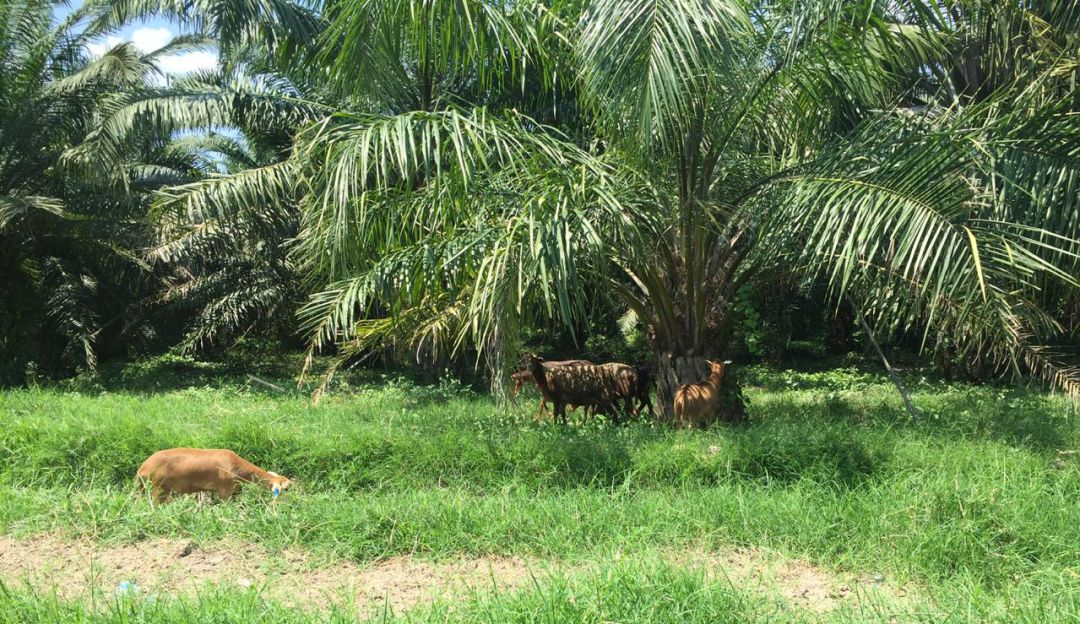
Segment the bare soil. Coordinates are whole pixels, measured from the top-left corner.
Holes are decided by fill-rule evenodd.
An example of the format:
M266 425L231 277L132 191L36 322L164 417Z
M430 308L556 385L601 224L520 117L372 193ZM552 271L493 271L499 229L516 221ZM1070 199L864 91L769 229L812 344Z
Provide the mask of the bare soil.
M474 592L507 591L545 578L560 566L549 562L502 557L462 558L441 563L401 556L361 566L349 561L320 559L297 549L275 552L251 543L217 543L205 548L185 540L158 538L128 545L108 546L88 540L66 540L54 534L21 539L0 535L0 580L12 587L24 584L69 599L87 595L93 591L115 592L123 581L137 585L139 594L189 594L210 584L254 587L264 595L288 606L324 609L332 604L355 609L360 616L381 612L388 604L396 613L438 599L459 598ZM662 557L669 564L699 569L711 580L772 596L813 612L826 612L858 600L860 596L876 595L892 601L906 596L906 589L886 587L883 583L830 573L805 561L788 559L754 549L720 551L684 550L665 553Z
M785 558L759 549L732 549L720 552L684 551L669 554L666 558L672 565L682 565L702 570L707 578L728 582L739 589L779 594L790 603L817 613L829 612L845 604L851 604L865 597L896 603L908 596L908 588L888 585L883 579L875 580L870 574L862 577L832 573L804 560Z
M355 606L360 615L382 611L385 601L397 612L420 604L475 591L512 589L530 580L530 566L521 559L491 557L466 559L437 563L404 557L392 558L363 567L346 561L325 562L298 550L271 553L257 544L217 544L205 549L185 540L157 538L129 545L104 546L83 540L68 541L52 535L15 540L7 536L0 537L0 580L10 584L28 583L32 588L55 590L61 598L69 599L87 595L94 590L113 592L125 581L136 585L140 594L191 593L210 584L258 588L262 593L289 606L324 608L331 604Z

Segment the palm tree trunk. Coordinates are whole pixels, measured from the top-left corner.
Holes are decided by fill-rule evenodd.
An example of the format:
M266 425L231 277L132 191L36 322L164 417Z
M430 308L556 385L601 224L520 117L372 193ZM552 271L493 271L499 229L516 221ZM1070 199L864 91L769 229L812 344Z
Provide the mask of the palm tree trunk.
M661 352L657 358L657 398L659 407L658 416L661 422L668 423L674 422L674 398L676 390L683 384L695 383L708 377L709 368L704 357L691 355L673 356L669 353Z

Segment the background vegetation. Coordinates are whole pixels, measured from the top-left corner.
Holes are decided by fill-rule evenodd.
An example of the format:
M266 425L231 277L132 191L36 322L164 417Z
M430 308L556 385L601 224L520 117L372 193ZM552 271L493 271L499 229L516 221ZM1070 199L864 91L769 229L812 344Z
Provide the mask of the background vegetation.
M55 1L9 1L0 16L3 63L0 206L3 378L7 384L95 367L100 357L137 357L166 351L220 354L245 335L340 355L339 365L386 355L435 370L483 367L497 386L523 349L633 358L658 372L660 405L667 407L673 386L701 377L704 357L781 358L787 349L848 351L855 317L863 315L888 339L935 358L943 372L982 377L1022 373L1074 392L1078 265L1076 48L1080 9L1058 0L1019 5L975 1L655 2L353 2L184 3L167 0L89 0L58 24ZM142 15L170 18L191 32L148 54L122 42L94 58L86 46ZM216 49L219 69L164 79L158 59L174 50Z

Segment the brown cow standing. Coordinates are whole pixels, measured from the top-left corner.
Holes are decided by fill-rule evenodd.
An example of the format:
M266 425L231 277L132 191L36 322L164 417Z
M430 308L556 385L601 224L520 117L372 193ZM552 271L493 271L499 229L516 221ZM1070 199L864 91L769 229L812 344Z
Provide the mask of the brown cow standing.
M524 383L529 382L536 384L534 376L531 370L524 370L511 375L511 378L514 382L514 389L512 395L514 398L518 395ZM553 367L561 366L592 365L592 362L585 360L565 360L563 361L544 361L543 366L549 369ZM545 411L547 406L547 399L541 391L541 402L535 420L539 420ZM570 405L571 412L576 409L577 405Z
M682 427L703 426L708 423L708 419L714 412L720 396L720 385L723 378L725 367L730 361L725 362L709 362L711 371L709 377L706 381L690 384L684 384L677 389L674 399L675 424Z
M626 364L612 363L597 365L554 366L549 368L543 360L533 356L530 360L530 371L545 400L553 404L555 418L566 423L565 409L567 405L592 406L601 411L622 401L627 413L633 413L633 399L637 394L637 372ZM617 408L613 417L618 422Z

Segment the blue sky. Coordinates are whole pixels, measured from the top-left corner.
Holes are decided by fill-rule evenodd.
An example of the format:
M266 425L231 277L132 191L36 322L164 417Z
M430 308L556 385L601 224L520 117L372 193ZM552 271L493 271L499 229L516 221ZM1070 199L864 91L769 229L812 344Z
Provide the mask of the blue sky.
M177 23L159 17L131 22L119 31L107 37L95 41L86 47L92 55L98 56L119 43L129 41L144 52L150 52L164 46L175 36L184 31ZM212 51L201 50L165 56L159 59L159 67L167 74L178 74L215 67L217 63L217 55ZM74 0L69 7L59 7L56 11L57 20L63 19L75 8L82 5L81 0Z

